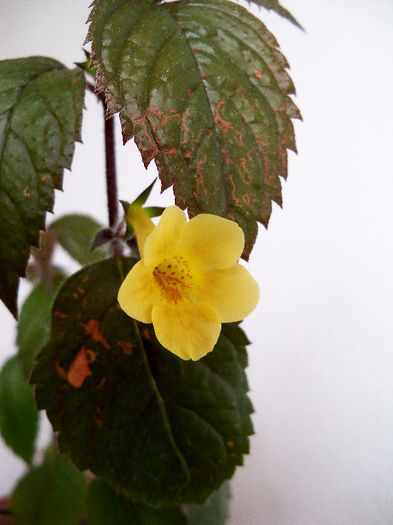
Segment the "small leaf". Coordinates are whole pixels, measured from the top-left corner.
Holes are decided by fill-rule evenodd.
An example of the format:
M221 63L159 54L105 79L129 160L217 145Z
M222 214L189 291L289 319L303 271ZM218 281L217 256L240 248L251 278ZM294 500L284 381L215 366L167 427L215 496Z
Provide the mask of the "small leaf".
M31 379L36 386L36 398L39 409L45 409L55 430L59 432L59 444L62 451L67 452L81 470L88 469L105 478L137 500L152 505L174 505L181 501L201 503L231 475L249 448L248 436L253 432L250 417L253 408L246 394L248 387L244 369L248 362L242 332L237 325L225 325L214 351L198 362L183 361L166 350L157 342L151 325L138 325L118 307L117 294L123 276L136 261L125 259L121 261L105 260L84 268L64 283L54 303L51 338L40 354Z
M96 233L96 234L91 245L91 251L93 251L97 249L97 248L109 243L114 239L115 235L112 229L110 228L104 228L100 230Z
M248 0L249 3L253 3L266 8L266 9L275 11L276 13L285 18L301 29L303 28L296 19L287 9L282 6L278 0Z
M137 205L141 207L144 206L145 203L149 197L157 179L154 179L154 180L137 198L131 203Z
M76 214L62 216L49 226L54 231L60 245L78 262L82 265L93 263L107 256L107 251L102 248L91 252L91 247L97 233L103 227L96 221L88 216Z
M31 246L37 246L39 231L45 229L45 212L53 209L54 189L61 189L63 169L71 166L75 141L80 140L80 129L84 91L84 74L78 69L68 70L60 62L44 57L31 57L19 59L0 61L0 219L2 226L0 241L0 297L15 317L17 313L16 299L20 275L24 277Z
M11 449L27 463L31 462L34 452L34 447L38 423L38 416L34 401L33 393L31 388L27 384L23 374L20 361L15 355L5 363L0 373L0 431L4 440Z
M144 209L150 218L154 218L160 216L161 216L165 209L164 207L153 206L151 207L145 207Z
M127 201L121 200L120 202L122 205L125 214L126 230L126 235L132 235L134 232L131 222L128 218L128 214L130 206L134 207L138 207L143 208L141 203L137 203L139 199L129 204ZM164 207L153 206L155 207L143 207L144 212L145 211L149 218L154 218L162 215L165 209Z
M27 379L30 375L34 360L38 352L49 339L51 315L51 309L56 292L62 280L58 279L55 284L54 289L50 293L43 284L38 284L32 291L25 301L22 307L17 329L17 342L19 349L18 357L21 361L24 374Z
M85 506L86 484L83 476L71 463L66 457L62 456L51 450L47 454L43 464L33 468L20 480L11 497L11 509L17 525L79 525Z
M102 479L95 479L89 486L87 501L89 525L187 525L186 518L179 508L171 507L164 507L157 509L138 503L133 503L122 495L116 492L108 482Z
M96 0L90 17L91 23L88 37L92 42L93 58L99 67L97 86L106 93L110 115L119 110L125 141L134 136L146 167L154 158L164 190L173 185L177 205L188 210L191 216L203 212L217 214L236 221L244 230L246 241L243 257L247 259L256 238L258 221L267 227L274 202L282 204L280 177L287 177L287 149L296 150L292 118L300 118L300 113L289 95L294 93L294 86L287 72L288 63L280 51L274 37L261 22L242 7L225 0L193 0L158 3L150 1Z
M231 496L229 484L225 483L218 491L214 492L206 502L202 505L191 505L187 506L188 520L188 525L225 525L229 515L229 508L230 496Z
M75 62L75 66L76 65L84 71L89 74L91 74L94 78L97 72L97 67L92 66L91 61L90 53L83 49L84 54L86 59L84 62Z

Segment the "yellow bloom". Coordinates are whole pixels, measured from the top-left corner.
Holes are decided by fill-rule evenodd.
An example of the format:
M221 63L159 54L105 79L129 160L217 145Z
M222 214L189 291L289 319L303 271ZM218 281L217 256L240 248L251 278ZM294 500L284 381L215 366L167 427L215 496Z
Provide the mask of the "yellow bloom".
M185 213L176 206L170 206L164 212L157 227L142 214L143 209L130 206L127 218L133 226L142 258L130 271L119 289L118 300L122 309L130 316L143 323L153 323L158 342L182 359L198 360L212 350L219 336L222 322L240 321L254 309L259 299L259 286L245 268L237 263L244 246L244 235L242 230L235 222L210 214L199 214L188 222Z

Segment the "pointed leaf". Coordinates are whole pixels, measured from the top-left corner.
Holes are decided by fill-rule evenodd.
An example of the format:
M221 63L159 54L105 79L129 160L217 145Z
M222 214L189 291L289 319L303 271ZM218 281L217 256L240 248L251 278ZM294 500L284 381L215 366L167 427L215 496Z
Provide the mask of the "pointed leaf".
M127 201L121 200L121 202L124 212L125 216L126 228L126 235L131 235L135 232L129 220L127 220L128 212L130 206L137 206L142 207L142 203L136 204L137 200L132 203L128 203ZM154 218L162 215L165 209L164 207L153 206L155 207L143 207L143 209L150 218Z
M92 243L91 246L91 251L93 251L100 247L101 247L113 241L115 234L111 228L103 228L96 233Z
M21 311L17 329L17 342L19 349L18 357L21 361L24 374L27 379L30 375L35 357L39 351L49 339L50 330L51 310L55 294L60 284L59 279L51 293L43 284L38 284L32 291L23 304Z
M55 188L61 189L63 169L70 168L75 142L80 139L79 135L84 91L84 75L79 69L69 70L57 61L42 56L0 61L0 219L2 226L2 233L0 237L0 298L15 316L17 312L16 301L19 277L24 276L27 262L30 252L30 246L37 246L39 233L45 226L45 212L52 210Z
M157 179L153 179L155 180L131 203L143 207L145 203L149 197Z
M86 489L86 483L83 476L71 463L66 457L60 455L54 451L49 451L43 464L33 468L20 480L11 497L11 509L17 525L79 525L84 512Z
M0 373L0 432L4 440L11 449L29 464L33 458L35 440L37 432L38 420L38 416L34 401L32 389L28 385L22 371L21 363L15 355L5 363Z
M50 227L54 232L59 243L69 255L82 265L93 263L107 256L107 251L103 248L91 251L91 247L97 233L103 228L99 223L89 216L77 214L73 214L63 216L51 223Z
M158 509L139 503L133 503L124 496L116 492L108 482L102 479L96 479L90 484L87 499L89 525L187 525L186 518L179 508L173 507L163 507Z
M84 49L82 49L83 52L86 60L83 62L75 62L74 64L76 65L84 71L89 74L95 77L95 76L97 72L97 67L92 67L90 53L88 52Z
M303 29L302 27L296 19L287 9L282 6L278 0L248 0L249 3L253 3L257 5L265 7L266 9L275 11L276 13L285 18L301 29Z
M250 417L252 407L246 394L248 387L244 371L247 359L242 332L237 325L225 325L214 351L199 362L184 362L166 350L157 342L151 325L138 325L122 312L117 302L117 292L121 282L121 271L124 276L136 260L105 260L85 268L70 278L63 286L54 302L51 338L40 354L31 379L36 386L36 398L39 409L45 409L54 428L58 432L61 450L68 452L80 469L89 469L99 476L104 477L139 501L155 505L172 505L181 501L202 502L226 479L230 478L249 447L248 436L253 432Z
M218 214L238 222L245 232L246 244L243 257L248 258L257 234L257 220L267 226L271 213L272 201L282 204L280 176L287 176L287 149L296 150L294 134L291 118L300 118L300 113L288 94L294 93L294 86L286 70L288 65L273 36L262 23L243 8L225 0L192 0L159 4L146 0L96 0L91 15L91 24L88 38L92 40L94 59L99 66L98 86L107 93L110 113L120 111L125 141L133 135L146 165L154 158L164 189L173 185L177 204L194 215L203 212Z

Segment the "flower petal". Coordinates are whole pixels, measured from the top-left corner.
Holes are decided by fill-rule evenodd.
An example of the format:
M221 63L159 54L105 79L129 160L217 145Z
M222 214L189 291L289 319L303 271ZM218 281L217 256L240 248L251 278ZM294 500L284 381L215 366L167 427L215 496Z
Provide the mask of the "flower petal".
M186 225L182 231L182 237L181 248L183 252L188 259L201 261L218 269L224 269L233 266L238 260L244 248L244 234L242 230L236 222L211 214L200 214L191 219Z
M157 226L147 238L144 245L144 260L146 265L152 269L166 259L172 257L179 240L181 230L185 225L187 221L186 216L183 210L176 206L169 206L163 213Z
M148 323L152 322L151 314L153 293L152 288L152 273L144 264L142 260L135 264L126 277L120 287L118 294L118 300L121 307L126 314L141 322Z
M152 312L152 318L155 332L158 340L164 347L184 360L198 360L211 351L216 343L220 333L221 326L216 313L213 309L205 305L195 305L184 302L180 302L175 305L165 304L154 306Z
M259 288L258 284L245 267L239 264L237 264L231 268L224 270L212 270L206 273L203 277L199 293L212 307L218 314L221 322L234 322L242 320L252 312L258 303L259 297Z

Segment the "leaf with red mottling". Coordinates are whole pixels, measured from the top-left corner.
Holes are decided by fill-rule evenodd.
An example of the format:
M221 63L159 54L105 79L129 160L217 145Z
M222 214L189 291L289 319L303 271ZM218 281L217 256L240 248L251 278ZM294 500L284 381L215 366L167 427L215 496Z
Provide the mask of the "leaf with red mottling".
M134 500L153 505L174 505L182 501L201 503L226 479L230 478L248 450L252 426L250 418L252 407L246 394L248 389L244 370L247 365L246 337L238 325L226 324L214 350L199 362L183 361L163 348L156 339L151 325L137 324L122 311L117 302L117 292L121 283L121 271L124 275L136 261L129 259L119 261L108 259L84 268L65 282L54 303L50 340L40 353L30 381L35 384L38 409L45 409L58 437L61 451L68 453L81 470L87 469L108 480Z
M70 70L57 61L43 56L0 61L0 220L1 224L0 247L0 297L15 317L17 313L16 299L20 275L24 277L31 246L38 246L39 231L45 229L45 213L52 210L55 189L61 189L64 168L70 168L76 141L80 140L80 129L84 92L84 76L79 69Z
M148 0L96 0L90 17L91 23L88 37L92 42L94 60L98 67L98 88L106 92L110 113L120 111L124 141L134 136L146 166L154 159L158 167L163 189L173 185L177 204L192 215L205 212L221 215L238 222L245 232L246 244L243 257L248 258L257 234L257 221L268 225L273 201L281 205L281 177L287 176L287 149L296 150L292 119L301 116L289 95L294 92L294 86L286 70L288 65L273 36L262 23L243 8L225 0L190 0L158 4Z

